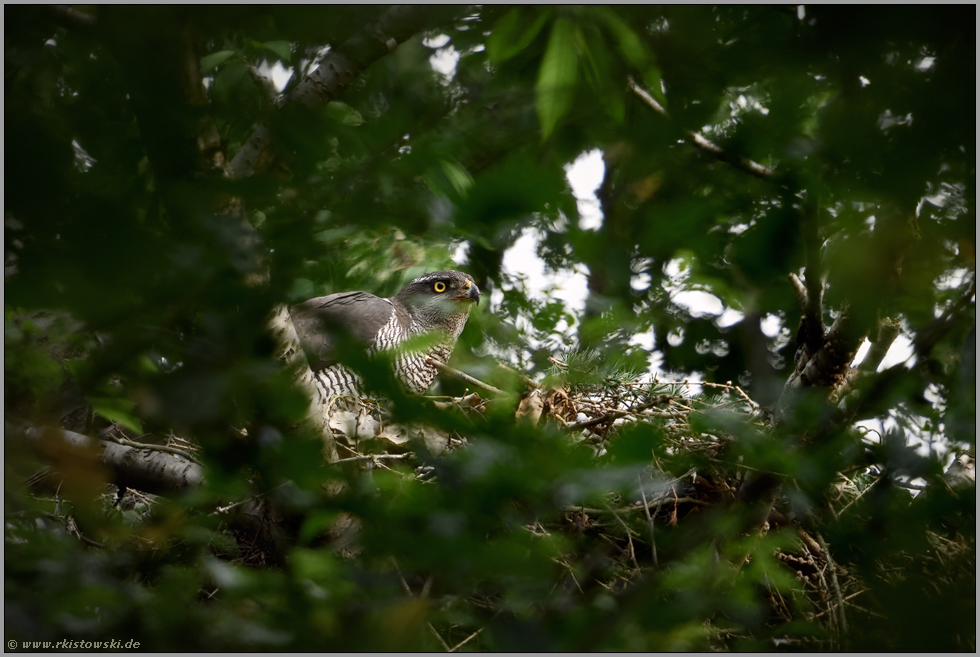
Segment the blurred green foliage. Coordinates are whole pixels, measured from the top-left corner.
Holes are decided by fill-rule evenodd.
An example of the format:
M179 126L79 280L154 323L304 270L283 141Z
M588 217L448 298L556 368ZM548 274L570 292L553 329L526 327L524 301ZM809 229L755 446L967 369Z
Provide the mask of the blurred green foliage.
M438 476L424 485L398 460L370 471L326 465L318 438L296 429L306 403L274 356L265 321L275 304L356 288L387 297L423 271L466 269L487 294L462 334L452 365L498 386L519 385L494 363L497 354L531 377L589 389L646 369L652 352L631 339L652 329L657 362L670 373L739 384L763 406L773 407L793 366L801 310L787 275L805 267L805 203L818 198L818 253L827 278L825 322L846 307L855 319L854 347L887 316L918 346L975 281L975 15L968 7L581 6L450 8L356 79L342 97L317 109L278 109L247 68L292 67L291 89L328 44L334 49L384 12L381 6L98 7L92 24L46 6L5 6L5 416L65 426L80 397L96 414L79 426L94 434L111 421L137 432L188 435L201 445L209 485L182 496L128 505L66 490L99 490L105 475L83 460L65 470L66 491L35 493L22 483L45 464L13 436L5 441L5 639L34 640L135 638L150 650L440 650L471 638L459 650L672 650L743 649L975 650L975 488L950 490L941 474L954 450L975 450L975 305L970 297L908 366L856 386L873 393L855 420L883 420L886 436L869 441L850 423L827 424L835 409L818 395L801 395L777 429L765 430L745 413L693 413L690 434L725 438L721 454L673 450L665 423L625 426L598 453L551 425L514 422L514 407L498 404L483 418L453 416L391 391L398 419L421 419L467 437L467 447L425 459ZM847 631L833 637L789 569L774 556L798 540L791 524L762 536L745 531L753 514L723 494L678 522L664 509L657 514L657 568L642 514L625 517L642 575L627 556L625 529L604 515L601 529L569 530L568 507L636 501L638 483L731 476L746 469L777 473L787 482L779 509L825 537L837 562L866 589ZM502 265L503 253L529 229L548 268L588 271L589 296L584 310L533 293ZM229 160L260 123L269 127L280 166L239 181L201 165L198 137L210 121ZM214 509L258 495L276 506L286 538L262 559ZM602 226L584 228L564 167L593 148L603 151ZM689 131L700 132L728 154L774 168L779 178L765 181L692 145ZM222 213L231 196L239 198L263 246L249 251L253 232ZM678 300L691 290L711 295L735 315L701 311ZM834 506L840 472L857 482L853 504ZM350 516L361 526L349 545L329 531ZM630 77L667 110L662 117L628 87ZM432 57L458 58L450 75L433 71ZM928 492L913 496L901 483L918 476ZM444 378L442 393L461 394L464 384ZM779 333L763 332L766 317L778 319ZM468 259L458 266L450 258L462 244ZM794 620L772 612L778 596ZM206 90L185 88L200 73Z

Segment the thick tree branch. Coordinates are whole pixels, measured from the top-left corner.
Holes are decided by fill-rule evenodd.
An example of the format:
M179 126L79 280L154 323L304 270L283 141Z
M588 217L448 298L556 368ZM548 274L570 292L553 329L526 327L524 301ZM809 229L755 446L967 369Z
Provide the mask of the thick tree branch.
M872 343L870 348L859 366L861 370L872 372L876 371L894 341L900 333L900 324L897 320L886 318L880 322L878 330L878 335Z
M66 27L87 30L94 27L97 22L96 15L81 11L74 6L64 5L49 5L48 10L57 21Z
M826 334L821 347L807 360L801 371L787 382L787 388L834 386L841 382L858 347L851 330L851 315L846 305L840 312L834 323Z
M819 218L819 200L812 194L807 194L804 210L803 231L805 254L805 283L807 295L804 310L804 333L805 343L810 355L815 355L823 345L825 333L823 318L823 285L820 261Z
M153 494L184 491L201 485L204 481L203 467L172 454L150 449L143 449L106 441L100 441L78 433L54 428L43 428L32 425L17 427L5 421L5 434L22 436L30 440L38 450L48 455L72 448L99 449L101 462L112 474L112 482L121 488L127 487Z
M433 11L433 7L414 5L397 5L390 8L376 21L368 25L337 48L328 52L318 68L312 72L279 102L280 108L294 103L310 109L321 107L340 97L369 66L418 32ZM275 158L272 149L272 135L266 126L259 125L233 159L231 165L233 178L239 179L246 178L269 169Z

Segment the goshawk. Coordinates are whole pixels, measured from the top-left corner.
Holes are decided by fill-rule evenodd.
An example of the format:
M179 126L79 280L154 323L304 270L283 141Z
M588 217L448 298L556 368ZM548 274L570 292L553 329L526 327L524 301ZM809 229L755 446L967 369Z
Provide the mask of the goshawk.
M473 303L478 301L481 293L470 275L455 271L439 271L425 274L413 280L391 298L381 298L362 291L344 292L316 298L292 307L289 312L298 337L314 375L315 384L322 401L341 394L363 395L363 386L357 374L337 361L337 334L345 334L364 346L370 354L393 349L410 338L431 334L436 340L422 351L406 351L398 353L393 360L395 376L409 392L422 395L431 385L437 373L437 368L426 360L427 355L444 363L448 360L469 315Z

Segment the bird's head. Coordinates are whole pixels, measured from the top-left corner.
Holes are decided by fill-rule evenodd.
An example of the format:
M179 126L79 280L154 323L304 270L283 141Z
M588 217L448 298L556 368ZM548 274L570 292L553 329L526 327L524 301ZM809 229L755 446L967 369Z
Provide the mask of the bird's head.
M391 299L402 304L416 320L435 326L440 326L457 335L467 317L474 302L478 302L482 294L470 275L458 271L448 270L423 274L409 283Z

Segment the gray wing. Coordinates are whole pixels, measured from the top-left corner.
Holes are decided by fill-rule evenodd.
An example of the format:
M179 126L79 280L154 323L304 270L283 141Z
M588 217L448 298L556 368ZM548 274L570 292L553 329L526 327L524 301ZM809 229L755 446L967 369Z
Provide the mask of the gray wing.
M337 361L334 349L339 334L347 335L368 348L374 345L379 331L391 318L396 309L389 301L364 292L345 292L316 298L290 308L290 315L300 342L314 371L326 368Z

